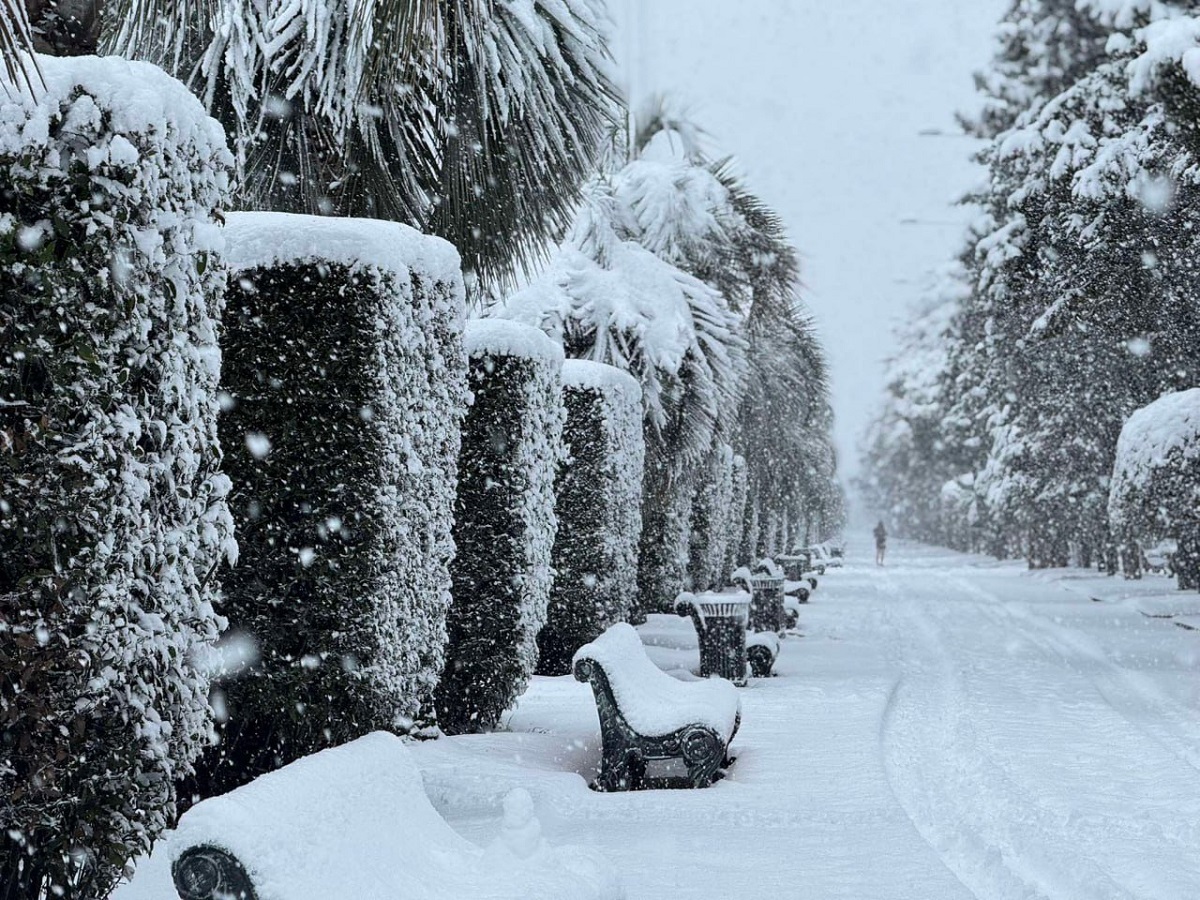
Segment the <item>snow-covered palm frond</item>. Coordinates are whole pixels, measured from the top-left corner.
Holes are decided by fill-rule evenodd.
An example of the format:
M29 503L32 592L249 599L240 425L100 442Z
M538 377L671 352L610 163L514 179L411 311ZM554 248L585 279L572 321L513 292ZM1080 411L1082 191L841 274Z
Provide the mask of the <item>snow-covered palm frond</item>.
M0 55L3 59L6 90L32 89L41 84L41 76L33 52L33 44L26 9L22 0L0 0Z
M232 133L242 167L245 204L300 211L395 218L450 239L459 249L467 268L493 283L533 263L568 223L580 183L590 174L620 115L607 47L608 23L600 0L119 0L109 48L157 62L191 82Z

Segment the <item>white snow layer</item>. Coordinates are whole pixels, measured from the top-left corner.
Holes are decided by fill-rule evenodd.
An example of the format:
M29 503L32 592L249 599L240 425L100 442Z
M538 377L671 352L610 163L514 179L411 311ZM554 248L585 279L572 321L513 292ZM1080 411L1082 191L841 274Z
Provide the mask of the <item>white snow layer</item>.
M563 386L585 389L595 389L604 393L620 396L635 404L641 401L641 387L632 375L614 366L589 360L569 359L564 362L562 373Z
M566 897L619 900L624 893L601 858L579 848L551 848L543 840L527 794L506 800L504 828L496 842L484 851L455 832L431 805L410 751L400 738L378 731L353 742L306 757L230 793L198 803L182 817L169 845L173 861L190 847L209 845L226 850L243 863L260 900L433 900L437 898L491 898L559 900Z
M457 250L448 242L395 222L362 218L338 218L287 213L254 211L229 213L226 217L227 263L234 272L285 264L321 262L345 265L349 269L371 268L395 274L405 279L415 274L440 282L451 284L461 279L461 262Z
M222 127L205 110L185 86L154 65L115 57L84 57L61 58L42 55L37 57L45 87L38 86L35 98L7 83L0 70L0 135L0 153L11 153L29 145L42 146L50 143L50 119L74 93L103 99L103 112L94 102L72 113L96 125L106 115L105 130L114 137L109 141L89 147L86 157L91 169L105 162L133 166L139 153L122 134L137 134L152 137L157 144L189 144L201 151L219 155L227 166L232 164ZM16 122L23 122L19 128L10 127Z
M682 682L664 673L651 662L636 630L628 623L617 623L599 637L576 652L574 660L589 659L599 664L607 676L618 706L628 722L636 731L647 736L667 735L691 724L701 724L710 727L726 741L730 739L737 724L740 706L737 688L724 679L710 679L699 682Z
M1126 491L1145 489L1156 470L1166 465L1170 455L1178 450L1184 460L1200 456L1200 387L1165 395L1133 413L1123 427L1118 441L1112 488L1113 496L1123 495Z
M561 364L565 358L562 345L551 339L540 329L511 320L499 319L476 319L468 322L464 332L464 345L468 356L509 356L541 360L551 364Z

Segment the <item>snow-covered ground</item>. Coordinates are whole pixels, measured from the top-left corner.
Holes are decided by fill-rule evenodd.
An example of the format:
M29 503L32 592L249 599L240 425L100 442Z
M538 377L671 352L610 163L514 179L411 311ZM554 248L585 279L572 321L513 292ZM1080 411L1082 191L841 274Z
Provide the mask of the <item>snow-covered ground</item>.
M585 787L599 762L598 725L589 688L568 678L537 678L501 733L425 742L414 749L432 803L462 835L485 846L498 834L501 799L514 786L529 790L551 842L592 845L605 853L621 873L630 899L763 897L904 900L1044 898L1048 900L1193 900L1200 895L1200 631L1185 626L1200 624L1200 595L1175 593L1165 577L1127 583L1075 570L1029 574L1021 567L898 542L882 570L868 563L873 551L865 534L851 539L847 568L828 573L802 616L801 633L786 640L774 676L742 690L743 720L729 777L707 790L596 794ZM687 619L655 615L641 631L653 659L668 672L697 665L696 639ZM172 896L165 866L156 860L116 900L160 900Z

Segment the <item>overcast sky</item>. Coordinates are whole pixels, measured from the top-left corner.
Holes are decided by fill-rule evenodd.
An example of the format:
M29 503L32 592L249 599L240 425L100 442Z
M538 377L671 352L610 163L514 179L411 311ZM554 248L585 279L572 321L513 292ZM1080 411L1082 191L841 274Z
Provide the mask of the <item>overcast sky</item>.
M975 143L955 135L954 111L974 104L972 73L988 61L994 27L1006 3L1000 0L610 0L619 25L615 51L635 103L652 93L669 93L686 102L722 152L735 155L751 186L782 213L805 260L806 298L816 316L831 360L836 432L844 473L855 471L858 439L882 392L882 361L894 352L890 328L916 299L924 275L953 256L967 214L952 201L980 177L969 159Z

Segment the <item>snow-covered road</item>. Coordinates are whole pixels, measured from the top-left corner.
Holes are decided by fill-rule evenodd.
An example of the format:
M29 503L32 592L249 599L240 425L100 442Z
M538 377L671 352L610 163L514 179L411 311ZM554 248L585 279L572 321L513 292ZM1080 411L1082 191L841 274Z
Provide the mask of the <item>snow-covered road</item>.
M708 790L599 795L585 788L598 762L598 728L589 689L568 678L537 679L502 733L427 742L415 747L431 799L456 828L482 844L496 834L498 801L513 786L529 788L551 841L593 844L604 851L622 873L631 900L752 896L817 900L1011 900L1196 900L1200 895L1200 632L1187 627L1200 615L1200 595L1176 594L1162 577L1131 584L1082 572L1026 573L1021 567L900 543L885 569L869 565L867 537L852 541L848 568L828 573L802 619L803 636L787 639L774 677L743 690L743 727L733 746L738 759L728 778ZM641 631L655 661L667 671L696 665L695 638L688 620L656 615ZM159 898L151 865L118 900Z

